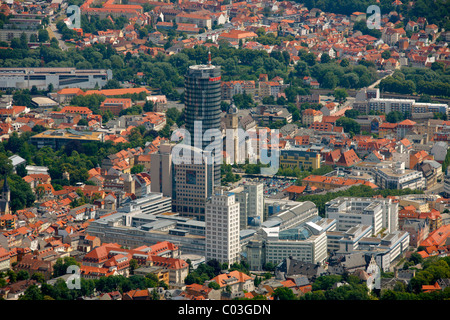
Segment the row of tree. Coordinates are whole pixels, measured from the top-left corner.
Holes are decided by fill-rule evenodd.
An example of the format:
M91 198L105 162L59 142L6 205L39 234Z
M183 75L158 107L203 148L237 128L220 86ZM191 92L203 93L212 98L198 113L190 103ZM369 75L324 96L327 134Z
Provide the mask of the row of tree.
M435 96L450 97L450 71L443 68L439 68L439 63L434 62L431 69L425 68L412 68L404 67L400 70L395 71L393 75L386 78L380 81L379 86L380 90L386 92L391 92L407 94L415 94L415 93L423 95Z

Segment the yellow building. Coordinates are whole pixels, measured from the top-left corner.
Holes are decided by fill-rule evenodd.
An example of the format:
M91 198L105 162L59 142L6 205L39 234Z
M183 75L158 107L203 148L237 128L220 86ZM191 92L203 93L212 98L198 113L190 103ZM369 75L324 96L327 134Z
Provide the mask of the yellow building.
M287 168L289 167L293 169L296 167L303 169L307 169L309 168L316 169L320 168L321 157L320 153L293 149L289 149L285 150L281 150L280 157L280 168Z
M321 111L313 109L307 109L303 111L302 116L302 123L308 125L308 126L314 123L315 122L322 122L323 117L323 113Z
M13 230L17 227L15 225L16 217L13 215L9 214L5 214L0 216L0 230Z
M78 131L70 129L64 130L60 129L58 130L48 130L33 136L30 139L31 143L40 148L47 146L49 146L54 149L59 149L64 146L70 142L77 141L81 143L88 142L103 142L103 138L104 134L102 132L84 131Z

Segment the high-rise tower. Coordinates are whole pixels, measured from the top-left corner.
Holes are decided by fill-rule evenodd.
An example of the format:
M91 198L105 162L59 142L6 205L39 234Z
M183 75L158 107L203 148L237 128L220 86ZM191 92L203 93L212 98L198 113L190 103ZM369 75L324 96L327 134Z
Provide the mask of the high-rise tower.
M204 150L208 146L217 150L222 150L222 138L216 140L203 137L207 130L216 129L220 132L221 114L220 101L221 103L221 73L220 66L215 66L211 64L211 59L209 54L207 65L198 65L190 66L185 77L185 114L186 130L190 133L191 139L191 145ZM220 164L215 161L213 165L214 167L214 185L219 187L221 182ZM223 153L213 154L214 159L219 160ZM201 123L201 131L199 125Z
M206 209L205 256L206 260L215 259L222 263L232 264L240 261L240 242L239 238L240 226L239 222L240 208L239 203L235 201L235 195L232 193L224 193L222 189L217 189L217 193L212 196L210 202L206 204Z

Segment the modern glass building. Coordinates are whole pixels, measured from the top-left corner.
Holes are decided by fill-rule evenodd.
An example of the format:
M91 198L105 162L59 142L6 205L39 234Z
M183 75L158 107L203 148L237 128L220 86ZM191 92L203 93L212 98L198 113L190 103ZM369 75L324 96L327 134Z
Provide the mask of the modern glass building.
M214 163L214 186L220 186L220 166L222 154L222 137L215 139L209 135L205 136L206 131L212 129L217 129L220 133L221 113L220 105L221 101L221 71L220 66L214 66L210 64L204 65L198 65L190 66L185 77L185 112L186 130L190 133L191 139L191 145L202 149L213 151L213 156L216 161ZM215 150L221 151L214 153Z

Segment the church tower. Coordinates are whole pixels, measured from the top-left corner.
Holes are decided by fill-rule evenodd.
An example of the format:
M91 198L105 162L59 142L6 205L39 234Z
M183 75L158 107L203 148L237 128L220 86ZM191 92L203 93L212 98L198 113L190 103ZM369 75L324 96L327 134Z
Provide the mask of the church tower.
M239 163L239 144L238 127L239 123L238 114L238 110L233 101L228 108L225 117L225 123L226 131L227 135L232 131L232 137L231 137L232 142L232 146L227 145L226 148L232 147L233 151L233 157L234 158L230 159L231 164ZM231 138L226 136L227 140Z
M0 214L2 215L9 214L10 212L9 204L10 200L10 189L9 185L7 181L7 176L5 175L4 183L2 189L1 193L0 206Z

